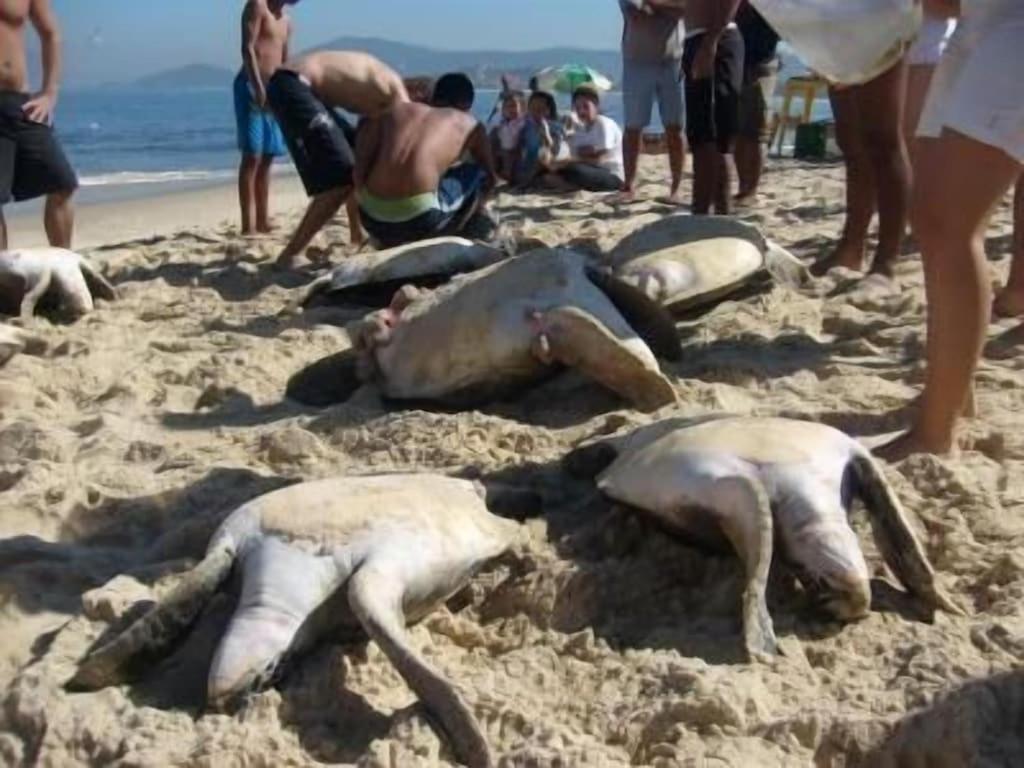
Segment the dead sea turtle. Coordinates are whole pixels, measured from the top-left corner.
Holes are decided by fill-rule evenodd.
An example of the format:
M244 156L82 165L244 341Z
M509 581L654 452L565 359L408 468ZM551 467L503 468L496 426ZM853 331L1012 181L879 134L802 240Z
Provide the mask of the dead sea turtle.
M680 312L708 305L767 274L786 285L802 286L811 280L810 273L800 261L778 245L764 238L757 228L738 220L724 217L678 215L664 218L633 231L614 246L608 259L614 275L640 289L650 298L673 312Z
M0 251L0 313L28 318L34 314L37 305L44 296L53 297L63 309L76 317L94 310L94 297L113 301L117 293L107 280L82 256L69 250L57 248L37 248Z
M483 268L506 258L508 254L502 249L457 237L442 237L409 244L386 250L363 253L348 257L328 274L314 281L308 289L301 305L306 307L325 301L353 302L371 306L386 306L397 289L406 284L428 287L440 285L454 275Z
M674 388L660 370L656 356L678 360L681 350L674 324L665 312L635 289L593 268L585 255L569 250L536 250L467 275L433 291L400 290L389 308L372 313L348 328L354 350L319 362L291 379L287 393L296 400L320 404L346 398L357 381L374 381L387 399L437 402L454 407L468 407L538 380L557 363L576 368L646 411L675 401Z
M491 514L485 504L483 487L471 481L426 474L395 474L327 479L295 485L263 495L235 510L213 535L203 560L183 577L168 596L116 638L85 656L69 686L73 689L95 689L120 682L131 659L165 649L187 629L236 566L242 575L241 599L212 661L208 679L208 699L217 704L268 683L286 657L304 650L328 629L361 628L377 644L450 737L455 755L470 766L491 766L490 752L476 720L451 683L434 671L413 647L405 631L406 624L420 619L465 585L478 568L507 549L517 536L519 525Z
M806 590L820 606L841 620L853 620L867 615L871 602L869 575L859 544L847 518L853 497L860 497L868 511L876 544L888 566L908 591L930 607L961 613L936 584L933 571L892 488L867 449L842 432L823 424L778 418L740 417L671 419L577 450L566 459L570 471L587 474L607 465L596 481L599 489L611 499L648 512L673 529L705 543L723 543L722 534L744 562L747 580L743 600L745 646L751 655L775 653L776 639L764 597L775 539Z

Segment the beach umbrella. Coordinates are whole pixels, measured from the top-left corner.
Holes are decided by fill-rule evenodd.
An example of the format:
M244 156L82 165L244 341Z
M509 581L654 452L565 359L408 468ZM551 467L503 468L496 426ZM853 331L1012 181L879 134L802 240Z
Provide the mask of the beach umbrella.
M567 64L562 66L548 67L541 70L534 76L537 90L571 93L577 88L583 85L589 85L599 90L607 91L611 89L613 84L609 78L597 71L587 66L579 64Z

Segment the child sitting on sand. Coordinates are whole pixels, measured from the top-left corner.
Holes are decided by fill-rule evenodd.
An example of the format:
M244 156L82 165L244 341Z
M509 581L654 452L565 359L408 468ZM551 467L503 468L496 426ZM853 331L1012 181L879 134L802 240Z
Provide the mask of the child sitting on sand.
M515 171L514 183L518 186L527 186L539 176L548 172L551 168L552 164L563 152L565 145L563 128L558 119L557 107L554 97L549 93L542 91L534 91L530 96L527 106L527 113L518 148L518 160Z
M507 91L502 95L501 114L500 122L491 129L490 134L492 149L496 162L498 176L507 181L512 181L515 169L520 139L526 120L523 115L524 103L524 94L520 91Z

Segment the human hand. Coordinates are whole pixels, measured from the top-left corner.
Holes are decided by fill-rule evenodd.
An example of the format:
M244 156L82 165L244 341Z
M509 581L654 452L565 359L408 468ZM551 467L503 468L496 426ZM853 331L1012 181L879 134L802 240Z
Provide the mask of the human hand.
M23 105L22 109L27 118L33 122L48 125L52 122L52 118L56 103L56 95L51 93L39 92Z
M706 35L701 41L700 46L694 58L691 70L691 75L692 79L697 80L710 79L713 75L718 41L712 37Z

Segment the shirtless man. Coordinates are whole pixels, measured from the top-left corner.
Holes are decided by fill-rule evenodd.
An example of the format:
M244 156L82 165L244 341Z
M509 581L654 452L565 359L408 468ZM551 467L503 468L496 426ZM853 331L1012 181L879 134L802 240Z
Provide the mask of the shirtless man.
M361 125L356 145L355 183L364 226L381 248L386 248L441 235L461 232L476 213L481 211L487 194L495 186L497 179L486 128L468 113L454 108L442 108L404 102L378 118L367 120ZM465 152L474 162L458 163Z
M7 231L1 207L12 200L27 200L45 195L44 224L49 242L54 247L70 248L74 217L71 199L77 185L77 179L53 132L52 119L57 100L58 84L61 66L60 32L49 0L0 0L0 250L7 249ZM27 20L31 22L41 41L43 83L40 91L29 95L24 31Z
M713 206L717 214L726 215L731 212L730 179L731 158L739 130L740 98L743 83L744 53L743 39L733 20L740 0L693 0L686 4L684 19L686 32L683 60L687 124L687 137L693 152L693 179L692 212L696 214L709 214Z
M361 244L362 239L358 208L352 195L353 184L355 128L334 110L339 107L349 113L374 118L409 99L401 77L381 61L367 54L357 52L326 51L313 53L287 62L271 77L267 91L268 101L280 123L291 155L311 201L303 218L278 260L280 267L300 266L302 252L316 234L332 217L347 199L352 244Z
M283 8L298 0L247 0L242 16L242 53L243 65L234 82L234 103L236 118L238 147L242 154L238 183L243 235L270 232L269 207L270 172L274 158L285 154L283 138L277 124L267 106L267 83L274 72L287 58L292 25Z

